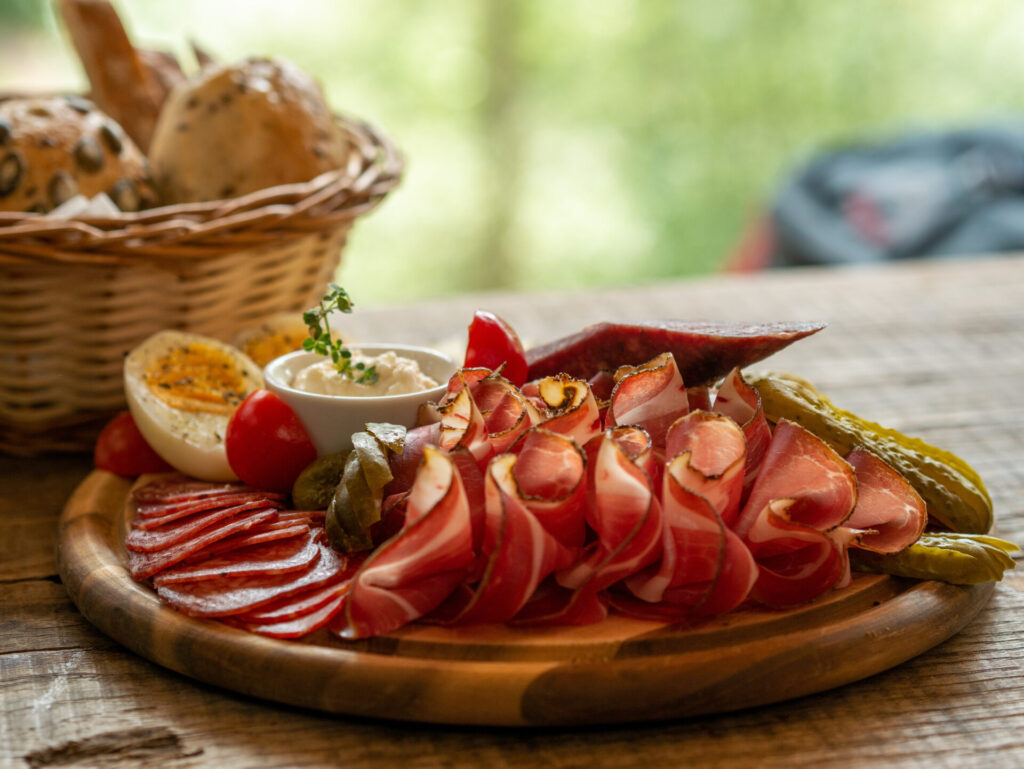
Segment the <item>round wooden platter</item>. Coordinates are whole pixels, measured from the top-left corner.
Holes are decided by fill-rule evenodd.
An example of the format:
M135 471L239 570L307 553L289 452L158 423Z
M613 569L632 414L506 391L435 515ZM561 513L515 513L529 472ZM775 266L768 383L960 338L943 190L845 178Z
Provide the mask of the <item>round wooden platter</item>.
M471 627L452 629L416 625L380 638L344 643L322 632L301 641L280 641L256 635L213 621L190 618L162 604L152 590L131 580L123 543L127 525L129 481L96 470L74 492L61 517L58 556L60 574L73 601L90 622L128 648L158 664L191 677L247 695L334 713L436 723L520 726L606 723L680 718L768 704L829 689L881 672L921 653L955 634L974 618L993 593L993 584L965 587L863 575L856 576L851 586L792 611L745 610L691 628L612 616L595 626L550 628Z

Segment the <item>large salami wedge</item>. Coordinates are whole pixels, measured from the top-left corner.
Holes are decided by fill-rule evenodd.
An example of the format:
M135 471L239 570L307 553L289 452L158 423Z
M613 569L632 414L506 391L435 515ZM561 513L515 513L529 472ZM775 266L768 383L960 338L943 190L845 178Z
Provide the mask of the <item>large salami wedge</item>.
M640 365L665 352L671 352L687 386L703 385L721 377L735 367L744 367L767 357L795 341L821 330L826 325L820 322L762 323L717 323L693 321L666 320L631 324L601 323L590 326L577 333L527 351L530 380L562 373L586 379L603 370L612 370L624 365Z

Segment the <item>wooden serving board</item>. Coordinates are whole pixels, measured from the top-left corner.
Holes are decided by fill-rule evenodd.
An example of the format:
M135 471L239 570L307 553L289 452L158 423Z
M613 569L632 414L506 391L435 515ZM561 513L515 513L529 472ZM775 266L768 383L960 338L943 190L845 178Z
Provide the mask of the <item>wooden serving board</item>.
M858 574L851 586L798 609L786 611L746 610L692 628L613 617L592 626L530 629L489 626L449 629L416 625L383 637L345 644L322 632L301 641L280 641L244 632L215 621L192 619L162 604L152 590L131 580L123 543L127 526L129 481L96 470L73 493L61 517L58 553L59 572L73 601L90 622L128 648L158 664L191 677L247 695L334 713L438 723L522 726L602 723L681 718L767 704L826 690L883 671L925 651L956 633L973 619L993 593L994 583L968 587Z

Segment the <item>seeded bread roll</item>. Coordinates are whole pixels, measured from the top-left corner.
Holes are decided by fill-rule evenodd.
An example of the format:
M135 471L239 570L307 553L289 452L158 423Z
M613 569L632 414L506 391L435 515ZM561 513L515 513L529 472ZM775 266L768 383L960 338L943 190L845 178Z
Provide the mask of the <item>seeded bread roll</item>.
M78 193L90 198L105 192L122 211L136 211L155 204L156 194L146 159L120 126L87 100L74 97L47 97L43 98L22 98L0 101L0 210L46 213Z
M277 185L305 181L343 165L348 153L347 143L336 124L315 80L291 63L278 59L250 58L228 67L213 67L175 87L160 113L149 154L158 187L166 202L192 202L230 198Z

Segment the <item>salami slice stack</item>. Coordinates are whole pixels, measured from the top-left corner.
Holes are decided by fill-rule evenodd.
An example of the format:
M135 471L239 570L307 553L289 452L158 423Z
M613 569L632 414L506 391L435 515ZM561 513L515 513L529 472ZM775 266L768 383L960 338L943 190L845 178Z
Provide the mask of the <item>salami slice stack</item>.
M326 545L323 533L323 511L284 511L284 496L256 490L237 484L209 484L185 478L165 477L136 488L133 492L136 513L125 542L129 557L129 571L135 580L150 583L164 602L191 616L219 619L272 637L291 638L308 634L330 621L343 603L352 569L348 560Z

